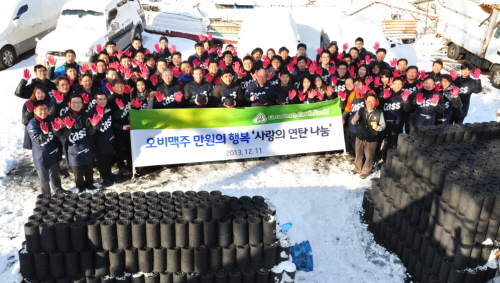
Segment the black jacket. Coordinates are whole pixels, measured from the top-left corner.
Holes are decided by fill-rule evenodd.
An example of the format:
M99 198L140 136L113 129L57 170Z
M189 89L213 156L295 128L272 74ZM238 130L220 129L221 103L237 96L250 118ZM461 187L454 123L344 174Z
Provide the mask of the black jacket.
M46 87L49 93L56 89L55 83L47 79L44 81L42 81L37 78L33 79L30 84L26 84L29 82L27 80L23 78L18 85L15 91L15 95L20 98L25 99L29 99L31 96L34 90L37 85L42 85Z
M189 100L184 98L181 102L176 102L174 98L175 93L179 91L183 92L183 87L175 81L173 80L171 84L167 84L163 81L157 85L157 91L164 93L164 101L158 101L156 97L154 99L153 108L156 109L174 108L187 107L189 106Z
M465 78L459 77L454 81L454 85L460 88L459 94L462 104L463 104L461 108L454 108L452 111L452 117L463 118L467 116L470 104L470 100L472 93L477 93L481 92L482 88L481 79Z
M207 107L216 107L217 105L214 98L212 94L213 86L209 83L204 80L199 83L195 81L190 82L185 85L184 90L184 99L189 102L190 107L198 108ZM201 103L205 101L207 102L202 104L204 105L199 105L195 102L197 101Z
M385 127L385 123L384 116L380 110L375 108L371 113L367 112L364 106L357 111L355 115L359 115L360 117L358 121L352 120L352 124L356 125L356 137L362 141L371 142L378 142L378 133L384 131ZM378 130L374 130L371 124L376 122L379 128Z
M236 101L236 106L240 107L244 106L245 102L244 97L244 93L240 87L237 83L233 82L229 85L227 85L221 81L220 85L214 88L213 93L214 105L218 107L225 107L224 102L229 105L233 105L230 100Z

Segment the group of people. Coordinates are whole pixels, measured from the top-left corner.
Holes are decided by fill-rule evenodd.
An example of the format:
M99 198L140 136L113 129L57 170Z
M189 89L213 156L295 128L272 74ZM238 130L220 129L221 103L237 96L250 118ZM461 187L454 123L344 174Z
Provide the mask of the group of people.
M43 192L63 190L61 186L59 161L64 157L66 164L62 169L73 173L78 190L94 189L93 168L96 162L102 185L112 184L117 175L129 175L132 169L128 110L182 108L267 106L289 104L312 103L340 98L341 103L348 160L355 161L354 173L361 173L361 178L366 178L372 168L374 158L385 158L387 150L396 146L398 133L414 131L420 126L447 123L462 123L467 114L471 93L481 91L480 71L467 63L462 64L460 75L453 71L449 74L441 74L442 61L434 61L431 72L419 71L416 66L409 66L406 59L385 61L386 50L375 44L373 53L365 49L363 38L357 38L353 48L344 43L341 51L335 41L323 49L318 49L316 58L308 58L306 44L298 43L296 56L292 57L287 47L281 47L277 52L271 48L264 52L260 47L240 58L234 45L217 46L210 33L194 45L195 53L184 60L174 45L170 46L167 37L161 37L152 52L144 47L139 38L134 39L128 51L116 50L115 42L109 41L103 46L98 45L91 64L77 65L74 50L66 50L64 63L58 62L52 57L48 58L49 68L39 64L34 67L35 78L31 79L31 72L26 68L15 95L26 100L22 112L22 121L26 126L24 148L31 149ZM119 170L115 175L110 172L115 161Z

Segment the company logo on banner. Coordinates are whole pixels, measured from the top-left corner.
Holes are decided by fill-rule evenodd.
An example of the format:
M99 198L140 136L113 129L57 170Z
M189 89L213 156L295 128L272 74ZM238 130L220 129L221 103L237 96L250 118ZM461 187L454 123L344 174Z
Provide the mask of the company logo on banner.
M265 107L233 108L177 109L130 110L132 155L134 167L168 164L186 163L259 157L338 150L344 150L344 139L341 112L338 99L330 101L311 104L285 105Z

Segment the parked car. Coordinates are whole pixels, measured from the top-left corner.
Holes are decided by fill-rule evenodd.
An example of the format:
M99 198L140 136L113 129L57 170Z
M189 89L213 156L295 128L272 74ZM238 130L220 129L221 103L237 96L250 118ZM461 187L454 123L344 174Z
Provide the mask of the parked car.
M13 65L19 55L36 47L36 38L41 38L55 29L57 20L63 6L68 1L64 0L47 0L43 1L37 0L18 0L16 1L5 1L2 5L2 17L0 17L0 68L4 69Z
M494 88L500 88L500 23L499 19L500 11L498 4L477 3L472 1L465 0L445 1L438 22L436 33L440 35L446 39L448 48L447 56L452 59L457 60L464 59L468 61L481 69L491 71L490 80Z
M48 66L48 57L53 56L60 64L65 62L64 51L68 49L73 49L76 53L77 64L89 63L91 58L95 53L96 47L99 43L103 46L107 41L112 40L117 44L117 49L125 50L130 45L133 38L137 37L142 39L142 33L145 27L145 15L139 0L72 0L64 5L55 30L40 40L37 45L36 52L36 63Z

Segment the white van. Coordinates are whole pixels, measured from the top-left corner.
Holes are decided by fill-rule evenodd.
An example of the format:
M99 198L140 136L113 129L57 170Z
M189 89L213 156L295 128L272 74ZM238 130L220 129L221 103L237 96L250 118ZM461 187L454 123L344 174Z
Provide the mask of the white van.
M11 0L2 2L2 17L0 17L0 68L4 69L12 66L19 55L36 47L36 38L41 38L56 28L56 21L66 0Z
M64 51L68 49L73 49L76 53L77 63L81 65L89 62L95 51L98 44L104 45L107 41L112 40L117 44L117 49L125 49L130 45L133 38L137 37L142 39L142 33L145 27L145 15L139 0L72 0L64 5L55 30L39 41L36 48L36 63L48 66L48 57L53 56L60 63L65 63Z

